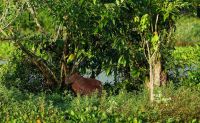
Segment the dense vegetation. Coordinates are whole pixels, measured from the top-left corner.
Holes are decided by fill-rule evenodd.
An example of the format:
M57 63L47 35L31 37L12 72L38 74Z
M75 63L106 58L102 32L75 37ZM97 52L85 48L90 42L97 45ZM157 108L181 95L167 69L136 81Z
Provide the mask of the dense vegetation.
M200 35L200 25L199 12L200 4L198 0L132 0L115 0L111 1L107 0L31 0L0 0L0 111L0 122L89 122L93 123L98 122L131 122L135 123L140 122L187 122L198 123L200 120ZM91 96L75 96L68 87L69 86L66 82L68 76L75 71L92 78L96 77L103 73L114 78L111 83L103 81L103 92L100 98L95 93Z
M60 94L55 92L51 94L41 93L36 95L34 94L28 94L15 89L9 90L1 86L1 93L0 97L1 101L0 110L1 108L0 116L1 114L0 120L3 122L36 122L37 119L43 122L108 122L135 122L133 123L142 122L179 122L190 121L196 123L198 123L200 108L199 104L200 96L199 89L185 87L181 87L178 89L170 88L166 88L161 91L166 93L159 95L161 96L156 97L156 102L154 105L150 105L147 93L143 92L138 94L130 93L123 91L116 95L111 95L109 96L105 93L100 99L96 96L88 97L87 96L81 97L74 97L66 93Z

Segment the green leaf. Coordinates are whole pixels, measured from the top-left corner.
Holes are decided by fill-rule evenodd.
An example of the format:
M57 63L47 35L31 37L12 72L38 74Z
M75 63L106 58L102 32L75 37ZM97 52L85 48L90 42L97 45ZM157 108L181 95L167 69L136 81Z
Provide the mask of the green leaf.
M96 0L93 0L93 4L97 5L96 4Z
M158 32L154 32L154 36L152 37L151 42L153 46L153 48L155 51L158 45L159 37L157 33Z
M67 63L69 63L73 61L75 57L75 55L74 54L70 54L69 58L67 59Z
M98 27L97 29L96 27L93 34L96 35L99 31Z
M118 0L116 0L116 4L119 6L120 5L120 1Z
M123 67L125 67L127 63L126 59L123 59Z
M112 21L115 26L115 20L113 19Z
M153 37L151 41L154 43L154 42L157 43L159 39L159 37L157 33L153 36Z
M133 123L138 123L138 121L136 117L133 119Z
M125 67L127 63L126 58L125 60L124 56L120 56L120 58L118 60L118 65L123 65Z
M169 17L169 13L168 12L164 14L164 21L167 21L165 20Z
M140 73L139 71L134 68L131 70L131 77L136 78L134 77L139 77Z
M137 16L135 17L134 18L134 22L139 22L140 20L141 19Z
M142 16L140 23L140 31L142 31L142 32L147 29L150 25L149 19L149 15L147 14L146 14Z
M107 119L107 115L104 111L102 114L102 117L100 118L104 119L102 120Z
M119 60L118 58L118 64L121 64L122 62L123 56L120 56Z
M107 67L106 71L106 75L109 75L111 71L111 67L109 67L111 66Z
M80 0L79 4L80 2L81 6L82 4L84 1L85 0Z
M76 114L71 110L70 114L73 116Z
M82 54L84 52L80 51L77 53L77 58L79 58Z

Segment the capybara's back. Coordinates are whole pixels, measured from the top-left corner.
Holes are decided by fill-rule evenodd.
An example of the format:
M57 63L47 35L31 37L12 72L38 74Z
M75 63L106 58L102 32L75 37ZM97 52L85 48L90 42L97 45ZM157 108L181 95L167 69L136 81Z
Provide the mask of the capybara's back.
M84 95L88 95L92 93L93 92L98 91L100 95L102 91L102 85L100 81L95 79L87 78L85 78L81 76L77 73L74 74L72 74L69 78L70 84L71 82L72 90L77 94Z

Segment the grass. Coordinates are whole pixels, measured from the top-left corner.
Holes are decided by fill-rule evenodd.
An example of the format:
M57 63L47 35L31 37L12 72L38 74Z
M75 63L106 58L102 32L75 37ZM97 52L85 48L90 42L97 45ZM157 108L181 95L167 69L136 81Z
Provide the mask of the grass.
M129 93L125 91L121 91L118 95L114 95L108 96L106 92L99 99L95 94L89 97L85 96L83 97L79 96L75 97L72 96L66 92L62 93L44 93L34 94L26 92L22 92L14 88L9 90L1 84L0 86L0 122L42 122L46 123L55 122L85 122L89 123L102 122L106 123L127 122L131 122L135 123L140 122L182 122L191 121L197 123L200 118L200 104L199 106L200 98L200 94L198 89L194 88L181 87L176 90L173 87L161 88L157 91L156 95L160 95L156 99L156 101L153 105L149 103L148 98L148 92L142 92L139 94ZM166 98L169 98L169 100L165 101Z
M184 16L180 18L176 23L176 25L175 38L177 42L177 46L182 46L193 45L200 42L200 20L199 18Z

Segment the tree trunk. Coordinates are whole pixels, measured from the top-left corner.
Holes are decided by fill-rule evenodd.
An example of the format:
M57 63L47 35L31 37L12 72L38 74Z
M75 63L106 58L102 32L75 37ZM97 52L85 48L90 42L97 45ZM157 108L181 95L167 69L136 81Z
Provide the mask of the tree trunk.
M70 37L67 32L67 29L66 28L62 26L61 28L62 30L62 35L64 43L63 51L62 52L61 67L60 74L61 72L60 76L61 75L60 77L61 85L60 89L62 90L66 88L68 85L66 82L66 80L68 76L70 73L70 69L68 65L67 64L67 57L69 54L69 49L68 44L70 41Z
M161 76L160 83L161 83L160 86L163 86L167 84L167 73L164 71L161 72Z
M67 41L65 41L63 50L63 54L61 62L61 76L60 81L61 79L61 85L60 89L62 90L67 86L65 81L66 81L67 76L69 73L69 68L66 63L67 63L67 60L66 59L68 54L67 45Z
M161 86L161 81L160 83L161 77L161 63L160 59L157 59L154 65L154 71L153 69L154 75L153 74L154 78L154 85L158 87Z
M149 68L150 84L149 82L150 86L149 84L150 94L150 101L153 102L154 100L154 91L155 87L157 87L161 86L161 62L160 58L152 58L151 60L150 58Z
M45 84L47 86L51 89L57 88L60 84L52 70L47 66L43 60L43 59L40 58L34 54L26 48L19 42L15 42L26 55L27 53L27 55L31 60L33 63L34 64L35 64L42 73L42 74L44 77L46 81Z
M150 80L149 84L151 85L149 85L150 95L150 101L153 102L154 100L154 78L153 69L153 65L152 60L150 60L149 67L150 71L149 69L150 74L149 72Z

